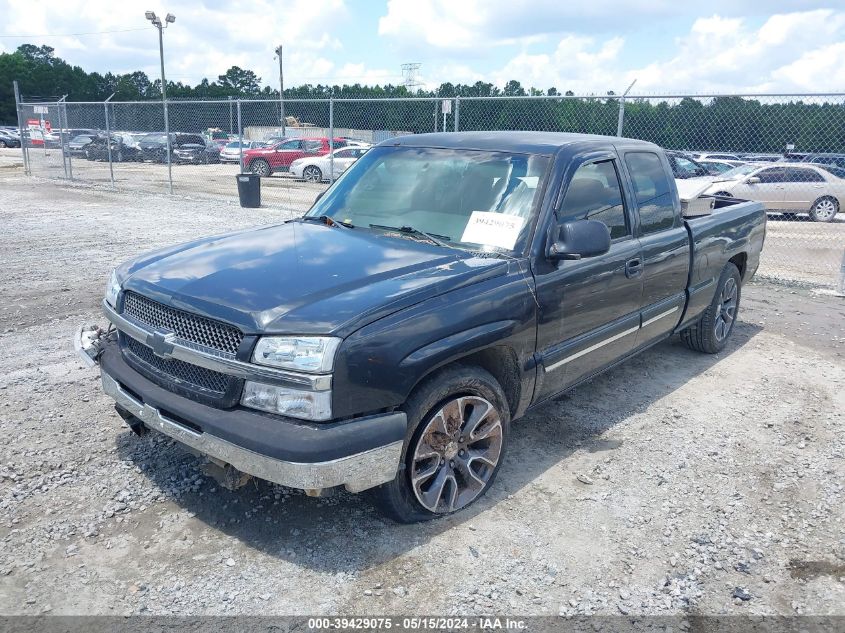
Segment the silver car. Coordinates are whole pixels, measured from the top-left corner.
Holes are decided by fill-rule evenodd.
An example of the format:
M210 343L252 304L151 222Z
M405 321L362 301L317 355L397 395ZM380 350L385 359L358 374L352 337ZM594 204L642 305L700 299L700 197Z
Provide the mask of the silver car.
M762 202L768 210L788 216L807 213L812 220L819 222L832 222L845 201L845 170L836 167L791 163L781 163L762 167L736 179L717 181L713 183L706 193L717 195L723 195Z
M241 152L241 145L240 141L233 141L226 144L221 150L219 159L221 163L239 163ZM245 141L243 143L243 151L264 146L264 141Z

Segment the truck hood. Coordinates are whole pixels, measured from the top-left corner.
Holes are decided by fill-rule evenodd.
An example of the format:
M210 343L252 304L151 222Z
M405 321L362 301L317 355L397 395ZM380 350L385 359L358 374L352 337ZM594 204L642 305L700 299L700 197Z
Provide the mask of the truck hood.
M478 257L457 250L402 237L293 220L284 224L204 239L141 256L117 269L123 288L177 308L232 323L247 333L333 334L343 337L368 323L426 299L506 272L507 262L497 258Z

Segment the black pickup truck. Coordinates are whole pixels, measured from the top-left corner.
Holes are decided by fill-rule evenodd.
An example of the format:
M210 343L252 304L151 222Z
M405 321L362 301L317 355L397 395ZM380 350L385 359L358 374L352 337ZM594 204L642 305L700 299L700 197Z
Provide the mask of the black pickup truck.
M461 510L488 490L503 460L513 419L675 333L692 349L713 354L723 349L737 319L742 284L756 273L767 221L761 204L717 197L701 217L685 218L665 152L651 143L621 138L541 132L474 132L407 136L383 142L361 157L302 217L284 223L196 241L147 254L117 267L109 279L103 306L110 328L82 327L76 338L79 351L100 364L104 391L116 401L118 414L139 434L153 428L202 453L239 482L244 473L316 494L340 485L353 492L371 489L377 502L396 520L413 522Z

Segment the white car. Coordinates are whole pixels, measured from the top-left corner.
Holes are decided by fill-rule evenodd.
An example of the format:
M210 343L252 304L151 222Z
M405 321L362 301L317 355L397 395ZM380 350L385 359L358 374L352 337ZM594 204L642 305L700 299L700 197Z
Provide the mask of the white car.
M736 154L730 153L708 152L697 152L688 154L698 161L709 160L718 160L741 161L741 160Z
M779 163L761 167L737 178L713 181L706 194L726 196L763 202L767 210L789 216L807 212L811 219L818 222L832 222L845 201L845 170L832 166L828 167L794 163Z
M237 163L240 161L240 141L233 141L228 143L221 149L220 156L220 162L222 163L226 162ZM243 151L256 148L264 147L264 141L243 141Z
M350 146L337 149L330 154L319 156L301 158L293 161L290 165L290 171L296 178L311 182L321 182L329 179L330 169L332 162L331 156L333 155L334 179L341 174L359 158L368 151L369 147Z

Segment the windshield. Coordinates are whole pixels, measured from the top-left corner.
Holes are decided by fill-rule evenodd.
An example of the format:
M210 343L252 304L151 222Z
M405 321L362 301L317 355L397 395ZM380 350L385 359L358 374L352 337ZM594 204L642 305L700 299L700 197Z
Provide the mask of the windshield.
M723 172L718 176L721 178L732 179L741 177L750 173L755 170L759 169L760 165L750 164L744 164Z
M515 250L526 237L533 219L539 191L551 160L544 156L470 150L399 147L375 147L353 164L307 215L314 217L323 216L363 229L409 228L435 235L453 245L461 245L473 250Z
M816 166L823 170L824 170L836 177L841 179L845 179L845 169L834 165L826 165L820 164Z
M698 165L692 161L683 157L674 155L677 172L678 170L678 176L684 175L687 176L696 176L700 174Z

